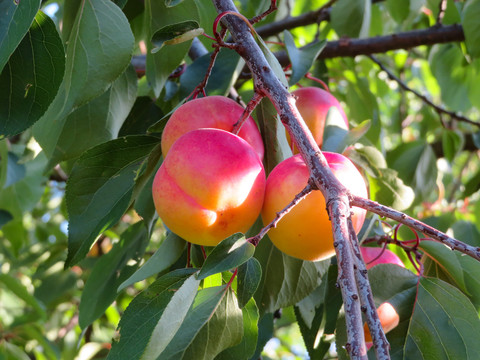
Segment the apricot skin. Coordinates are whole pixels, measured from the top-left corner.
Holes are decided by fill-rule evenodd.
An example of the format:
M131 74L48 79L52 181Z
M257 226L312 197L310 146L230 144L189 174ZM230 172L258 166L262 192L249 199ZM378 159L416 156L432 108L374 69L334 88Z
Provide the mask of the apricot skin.
M231 99L221 96L209 96L192 100L180 106L171 116L166 125L162 134L162 152L165 157L176 140L181 136L192 130L203 128L215 128L231 132L235 123L241 118L244 108ZM264 152L264 145L260 133L256 124L251 116L244 123L237 135L247 141L254 149L261 160L263 160Z
M406 267L405 266L401 259L394 253L390 250L377 247L361 247L360 249L364 260L366 264L367 270L374 266L380 264L386 264L391 263L402 267Z
M185 134L174 143L156 175L153 184L153 198L157 212L164 223L169 229L186 240L199 245L214 246L224 239L237 232L244 232L250 228L258 217L263 203L265 186L265 173L262 163L253 149L246 141L235 135L223 130L213 129L198 129Z
M326 209L325 199L320 191L313 191L280 220L276 227L270 230L268 234L271 240L277 248L289 255L300 259L312 261L322 260L330 257L335 254L333 243L332 227ZM309 173L308 169L299 154L285 160L275 167L268 177L262 214L263 223L267 224L275 217L276 213L282 210L307 184ZM323 152L333 172L342 184L355 194L366 198L368 194L363 178L350 160L340 154ZM352 219L354 227L357 232L361 229L367 212L363 209L352 207Z
M390 303L386 302L380 305L377 309L377 313L379 317L381 325L385 333L387 333L395 328L399 323L399 315L393 306ZM366 323L364 324L365 340L367 343L372 342L372 338L370 332Z
M348 120L342 107L338 100L333 95L326 91L317 87L305 87L293 91L292 94L297 98L296 102L296 106L319 147L321 148L323 143L323 137L326 119L330 107L334 107L337 108L344 120L348 129ZM294 145L293 150L294 155L298 153L298 149ZM287 134L287 139L291 147L291 142L288 132Z

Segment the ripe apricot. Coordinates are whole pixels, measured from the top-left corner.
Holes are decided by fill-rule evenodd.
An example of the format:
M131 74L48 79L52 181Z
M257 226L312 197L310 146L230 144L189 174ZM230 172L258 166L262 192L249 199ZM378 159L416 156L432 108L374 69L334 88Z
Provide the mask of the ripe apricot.
M300 259L313 261L325 259L334 255L333 237L331 224L326 209L325 199L320 191L313 191L280 220L276 227L270 230L268 234L275 246L286 254ZM309 177L309 171L300 155L296 155L283 161L274 168L267 180L264 204L262 210L262 218L265 225L275 218L277 212L281 211L307 184ZM367 197L367 189L362 176L350 160L342 155L335 153L323 152L331 169L340 182L354 194L363 197ZM365 218L366 211L360 208L352 207L352 219L354 227L357 232L361 229Z
M377 313L382 327L385 333L387 333L395 328L399 323L399 315L393 306L390 303L386 302L380 305L377 309ZM368 342L372 342L372 338L367 324L365 322L364 326L365 340L368 344Z
M154 179L153 186L153 198L156 209L161 219L169 229L188 241L200 245L213 246L234 233L247 231L258 217L263 203L266 179L262 163L253 149L245 140L227 131L216 129L197 129L189 132L179 138L170 149Z
M221 96L206 96L208 97L198 98L187 102L174 111L167 123L162 134L162 138L161 145L164 158L173 144L179 137L188 132L196 129L205 128L215 128L224 130L231 132L235 123L241 118L244 108L231 99ZM252 117L248 117L239 131L238 136L244 139L252 146L261 160L263 160L264 152L264 145L260 133L256 124Z
M395 264L402 267L406 267L402 261L396 254L389 250L377 247L360 247L361 252L364 260L366 264L367 270L374 266L380 264L389 264L387 263Z
M318 87L304 87L293 91L292 94L297 98L296 103L297 108L320 148L322 147L323 141L323 137L326 119L328 112L331 107L335 107L343 118L348 129L348 120L342 107L337 99L330 93ZM298 150L295 145L292 149L294 154L298 153ZM287 132L287 140L292 148L291 140Z

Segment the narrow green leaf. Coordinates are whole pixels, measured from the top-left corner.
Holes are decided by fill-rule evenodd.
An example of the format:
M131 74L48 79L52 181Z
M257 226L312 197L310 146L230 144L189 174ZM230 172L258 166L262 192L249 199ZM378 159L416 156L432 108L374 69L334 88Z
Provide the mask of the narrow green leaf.
M309 294L320 285L322 275L327 271L330 261L312 262L299 260L284 254L273 245L267 235L260 242L256 249L255 256L262 266L262 279L254 297L262 316L265 312L274 312L275 310L295 304Z
M449 161L452 162L456 156L463 148L465 142L463 134L459 131L449 130L444 130L442 133L442 146L445 158Z
M10 58L0 75L0 134L8 137L19 133L30 127L44 114L56 95L63 78L65 66L65 59L63 45L54 23L49 17L41 12L38 12L28 32ZM9 3L14 3L14 1L5 1Z
M293 155L287 141L285 128L281 122L275 109L269 99L263 99L255 109L254 113L259 125L265 147L265 155L264 162L266 173L269 174L278 163Z
M462 24L465 36L465 41L469 52L472 57L480 57L480 23L477 21L480 17L480 0L468 0L463 8L462 17Z
M65 122L51 158L49 167L52 167L59 162L76 158L88 149L102 143L116 138L123 123L130 111L136 98L137 82L137 78L133 67L129 67L112 85L105 93L81 106L68 115Z
M43 304L38 301L35 297L31 295L25 287L15 278L7 274L1 273L0 276L0 283L2 284L10 291L14 294L20 299L33 308L33 310L37 313L40 318L46 319L47 315Z
M116 223L129 206L138 170L151 151L159 142L158 138L147 136L130 136L113 140L95 147L84 153L77 161L67 182L66 197L67 207L69 214L69 251L65 266L70 266L81 260L85 256L98 235L103 231Z
M417 298L405 345L405 358L418 359L476 359L480 350L480 343L477 338L480 331L480 322L477 311L466 297L456 288L438 279L421 278Z
M134 44L134 38L128 22L120 8L109 0L97 0L95 1L82 1L79 8L67 43L65 76L55 99L44 115L35 126L34 131L35 137L49 157L53 154L67 118L71 111L104 93L108 88L125 70L130 62Z
M249 359L254 353L256 348L258 336L258 328L259 314L254 300L250 299L245 305L242 310L243 318L243 337L241 342L237 345L227 349L220 353L214 360L240 360Z
M2 343L0 343L0 350L2 350L0 354L6 354L8 357L5 359L11 360L9 359L20 360L31 360L31 359L25 351L25 350L7 341L2 341Z
M193 38L202 34L204 29L199 28L199 25L197 21L188 20L177 23L164 26L157 30L153 35L151 41L156 47L151 50L152 52L156 52L165 45L171 45L183 42L188 40L192 40Z
M158 279L144 291L134 298L123 315L118 326L119 333L119 337L114 340L111 351L109 353L107 359L124 359L135 360L140 359L150 340L153 332L170 302L173 297L187 280L191 278L190 283L198 281L192 275L198 270L189 268L176 270L163 276Z
M119 286L117 291L120 291L129 286L167 269L170 266L176 262L184 250L186 242L184 240L173 233L170 233L165 239L152 257L148 259L146 263Z
M192 359L184 356L187 349L196 339L196 337L211 318L217 308L224 297L226 288L223 286L221 287L213 287L201 290L197 294L191 308L182 322L175 335L165 349L160 355L154 359L159 360L171 360L184 359L188 360ZM153 359L151 358L142 357L142 360ZM210 339L216 341L221 339Z
M99 259L94 266L82 292L79 308L79 326L84 329L105 312L117 296L117 285L137 267L126 267L127 262L134 257L140 257L143 253L148 242L147 231L142 221L130 226L130 227L122 233L119 242L115 243L110 251Z
M275 56L268 47L260 36L255 32L253 35L257 43L274 73L284 86L288 89L288 82L286 78L282 67Z
M168 47L163 47L153 54L152 51L154 44L149 41L147 42L146 69L146 75L156 97L159 96L169 76L183 60L186 55L190 47L191 41L189 41L174 45L174 48ZM172 7L168 7L164 1L147 0L145 3L145 18L146 30L145 37L150 40L154 33L159 29L166 26L187 21L194 21L198 22L198 12L194 1L183 1Z
M243 264L238 268L237 281L237 296L240 308L243 308L250 300L253 296L257 289L260 283L262 275L262 269L261 265L258 260L254 258L250 258L247 262Z
M0 71L1 73L10 56L26 34L41 4L41 0L27 0L23 1L2 1L0 4L0 14L3 14L0 18Z
M179 330L184 323L191 306L195 299L200 282L192 274L181 286L174 294L165 308L151 335L150 340L143 353L141 359L147 360L160 358L159 357L176 336Z
M339 36L346 36L354 38L359 37L367 37L370 28L371 10L371 1L367 0L338 0L332 8L330 16L331 16L331 22L334 29Z
M300 49L296 47L293 37L289 31L284 30L284 39L288 56L292 65L292 74L289 79L289 85L291 86L296 84L310 69L313 65L318 56L326 45L326 41L322 41L316 42L307 47L302 48Z
M255 250L255 246L246 240L244 234L238 233L229 237L218 244L207 257L198 275L198 279L202 280L208 276L235 268L241 265L253 256Z
M212 316L195 337L193 341L186 350L183 355L182 359L189 360L217 359L217 355L223 352L224 350L240 344L244 332L243 325L243 313L238 307L237 300L233 291L229 288L216 308ZM251 349L238 348L238 351ZM164 359L161 356L159 360Z
M326 151L342 153L345 147L344 142L347 137L348 133L348 129L346 125L344 120L339 111L336 107L331 107L328 111L327 116L325 122L325 128L323 136L323 141L322 150Z

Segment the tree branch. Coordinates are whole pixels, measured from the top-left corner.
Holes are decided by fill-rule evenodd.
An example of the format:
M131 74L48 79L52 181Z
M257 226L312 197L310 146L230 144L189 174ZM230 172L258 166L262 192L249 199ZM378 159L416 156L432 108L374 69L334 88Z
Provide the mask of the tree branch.
M425 29L405 32L388 35L362 39L344 39L337 41L332 41L328 42L318 58L320 59L340 57L354 57L358 55L368 55L376 53L384 53L388 51L402 49L408 49L423 45L432 45L441 43L458 42L465 40L462 26L458 24L445 26L438 25ZM275 54L282 66L289 65L288 55L284 50Z
M352 206L357 206L377 214L381 216L389 218L407 226L414 230L424 234L435 240L440 241L451 249L459 251L475 259L480 261L480 247L471 246L449 236L438 230L401 212L375 202L371 200L365 199L355 196L353 196L351 202Z
M386 67L373 55L369 55L369 58L379 66L382 70L386 72L387 76L392 80L398 83L401 88L414 94L424 102L430 106L439 114L445 114L456 120L468 123L475 126L480 127L480 123L471 120L463 116L452 111L449 111L435 104L429 99L415 90L411 88L398 77L395 75Z
M275 107L283 123L298 149L310 172L311 184L323 193L332 222L332 228L334 236L334 244L339 266L338 282L342 292L346 314L347 331L348 341L346 347L351 359L366 359L366 351L359 297L354 272L354 258L349 244L351 224L350 213L349 192L336 178L330 169L326 160L312 136L295 105L295 99L288 91L287 87L277 78L251 33L247 24L236 16L226 15L221 20L229 30L235 43L237 52L243 57L253 76L255 91L269 98ZM231 0L212 0L219 13L238 11ZM367 292L371 292L370 287L367 281ZM378 342L375 347L383 347ZM381 326L376 331L382 331ZM377 317L376 311L372 316Z

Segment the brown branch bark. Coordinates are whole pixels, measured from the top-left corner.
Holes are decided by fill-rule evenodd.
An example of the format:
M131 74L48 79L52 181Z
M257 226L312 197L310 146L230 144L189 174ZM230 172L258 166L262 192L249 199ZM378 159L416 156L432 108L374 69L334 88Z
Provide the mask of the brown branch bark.
M384 53L388 51L402 49L408 49L419 46L453 42L459 42L465 39L462 26L459 24L445 26L439 25L424 29L362 39L342 39L338 41L331 41L327 43L324 49L319 55L319 59L333 58L338 57L354 57L358 55L368 55L378 53ZM287 53L283 51L275 54L282 66L288 65L289 61Z
M323 193L332 222L332 228L334 236L334 244L339 265L338 282L342 292L346 316L348 342L345 347L352 359L367 359L360 304L360 298L354 272L355 261L350 243L350 231L351 227L349 194L347 189L336 179L296 107L295 100L286 87L275 75L261 50L254 39L247 24L235 16L228 15L221 19L232 35L236 50L243 57L253 76L255 91L269 98L275 107L283 124L294 141L310 171L311 183ZM219 14L228 11L236 12L237 10L231 0L212 0ZM387 355L379 358L388 359L388 342L378 342L378 336L375 340L377 348L384 348ZM365 293L362 298L371 296L371 290L367 280ZM372 322L379 325L378 317L375 311L371 316L378 319ZM382 332L381 325L374 332Z
M384 217L389 218L407 226L414 230L424 234L433 239L443 243L451 249L459 251L480 261L480 247L471 246L451 237L440 231L401 212L375 202L371 200L365 199L355 196L353 196L351 202L352 206L357 206Z

